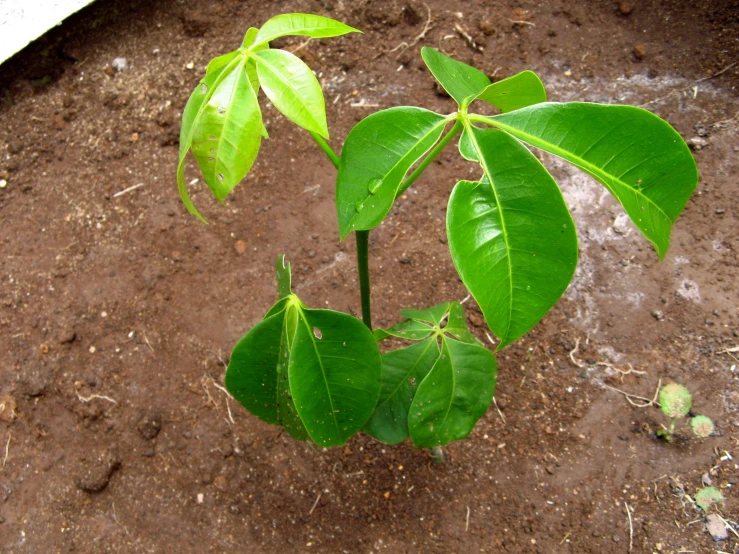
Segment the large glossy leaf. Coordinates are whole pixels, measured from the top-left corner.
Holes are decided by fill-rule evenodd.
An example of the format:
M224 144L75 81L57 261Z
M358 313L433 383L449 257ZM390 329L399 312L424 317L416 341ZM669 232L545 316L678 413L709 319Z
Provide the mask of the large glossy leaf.
M197 216L201 221L205 221L191 202L184 179L184 165L187 153L190 150L196 125L205 107L219 85L224 79L239 62L235 58L225 65L213 70L202 79L191 95L184 109L182 119L179 141L179 149L177 173L177 182L181 198L189 212Z
M223 200L248 172L256 157L260 146L262 125L261 114L255 93L250 83L246 69L246 60L242 59L238 65L218 84L213 94L204 105L194 126L192 141L192 149L206 182L218 200Z
M372 334L362 322L353 316L328 310L312 310L301 307L295 338L290 355L289 368L290 389L299 414L312 440L322 447L343 445L348 438L361 429L370 417L377 403L380 393L381 359L379 350Z
M418 387L409 410L408 421L409 433L416 447L426 448L444 445L454 440L466 438L472 430L478 419L485 413L494 395L497 367L494 356L482 346L460 342L443 337L441 353L432 369Z
M698 175L694 159L680 135L665 122L650 112L636 107L582 103L544 103L490 118L490 123L503 129L529 144L543 149L571 162L603 183L618 200L637 227L655 246L659 257L663 258L668 250L671 227L684 208L697 183Z
M472 128L470 135L486 178L483 182L460 181L455 187L450 197L447 213L447 231L452 259L464 283L478 303L489 326L500 339L499 349L526 333L543 317L565 290L574 272L577 260L577 240L573 222L556 183L533 155L519 142L500 130Z
M234 348L226 375L225 383L230 394L253 414L267 423L282 425L291 436L299 440L306 440L308 435L299 417L290 394L288 380L288 358L290 350L288 322L295 320L286 316L291 309L287 303L281 302L279 310L265 318L247 333Z
M442 116L421 108L399 107L381 111L371 115L359 122L348 135L343 148L337 177L336 198L340 235L343 240L351 231L372 229L379 224L391 209L400 184L408 171L439 139L447 120Z
M458 61L432 48L424 47L421 51L422 58L433 75L446 91L460 106L465 107L490 85L490 80L485 74L473 67Z
M546 101L546 92L543 84L539 78L534 72L527 70L487 86L476 98L487 102L494 106L504 113L541 103Z
M339 36L350 33L361 31L329 18L310 14L294 13L277 15L265 22L256 35L254 45L266 43L280 37L294 35L315 38L323 38Z
M328 134L324 99L321 87L317 79L309 67L296 56L286 51L269 49L255 53L259 82L266 95L279 111L299 126L327 138Z
M372 416L363 429L366 433L378 440L387 444L397 444L408 438L408 414L416 389L439 357L437 339L433 336L408 347L388 352L382 356L382 381L380 398Z

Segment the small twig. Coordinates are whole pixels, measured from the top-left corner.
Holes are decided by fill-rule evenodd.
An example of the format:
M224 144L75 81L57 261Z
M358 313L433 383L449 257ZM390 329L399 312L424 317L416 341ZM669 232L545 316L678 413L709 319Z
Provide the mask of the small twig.
M523 20L519 20L509 19L510 22L514 24L518 24L518 25L535 27L536 26L534 23Z
M142 333L145 341L148 346L151 350L153 353L154 351L154 349L149 340L146 334L145 330L143 330Z
M12 435L10 431L9 431L8 435L8 439L6 443L5 452L5 453L2 465L2 469L4 469L9 455L9 448Z
M494 346L496 345L496 344L494 340L486 330L485 333L485 334L490 343Z
M129 187L112 195L112 198L116 198L128 193L140 187L144 186L144 183L139 183L137 184Z
M574 357L574 354L578 351L580 339L578 337L575 342L575 347L569 352L569 356L571 360L578 368L582 368L585 367L585 364L581 362Z
M386 53L392 53L400 50L400 52L396 58L396 61L404 51L416 45L420 40L424 39L429 31L434 27L431 26L432 18L431 8L424 2L424 5L427 10L427 19L423 29L410 43L402 42ZM385 53L381 52L372 59L376 59Z
M311 40L311 38L308 38L300 44L294 48L293 49L289 49L287 50L294 54L296 52L304 48Z
M233 398L232 396L226 388L218 384L214 379L210 378L211 383L218 389L222 391L226 396L226 403L229 419L232 424L236 424L234 419L232 413L230 409L229 398Z
M733 534L739 538L739 534L730 523L729 521L728 521L719 514L717 514L719 518L723 521L725 525Z
M318 495L309 512L309 515L311 515L317 506L320 500L322 493L323 492L319 492Z
M358 102L354 102L350 103L350 107L355 108L376 108L380 106L379 104L375 103L369 103L363 98Z
M507 424L505 417L502 412L498 406L496 399L493 396L493 402L498 413L502 420L504 424Z
M632 518L630 506L625 502L624 503L628 517L629 527L629 539L630 537L629 546L629 552L633 551L633 537L634 535Z
M469 46L477 51L482 52L483 48L477 44L471 35L467 32L457 23L455 25L455 29L460 36L465 39Z
M724 73L739 63L739 62L733 62L716 73L698 80L695 82L702 82L716 77Z
M469 506L466 506L466 515L465 532L467 532L469 527L470 514L470 510Z
M657 399L661 385L661 378L658 383L654 398L650 400L646 398L626 392L611 386L604 383L603 386L609 389L624 395L628 402L632 405L639 408L643 408L654 405L659 406ZM641 400L645 404L638 404L631 399Z
M717 352L717 354L730 353L735 353L739 352L739 346L735 346L735 347L728 348Z
M570 535L572 531L568 531L564 536L562 540L561 540L559 544L561 545L565 542L566 542Z
M471 297L471 295L469 294L467 295L466 295L464 299L459 302L460 304L464 305Z
M621 382L623 382L623 377L632 373L642 375L646 375L646 371L635 370L631 364L627 362L629 369L625 371L613 365L608 362L603 361L599 361L594 364L594 366L603 366L620 373Z
M75 390L76 396L77 394L78 399L84 403L88 403L94 399L98 399L105 400L117 405L117 401L107 396L95 394L91 395L87 397L82 396L77 390Z

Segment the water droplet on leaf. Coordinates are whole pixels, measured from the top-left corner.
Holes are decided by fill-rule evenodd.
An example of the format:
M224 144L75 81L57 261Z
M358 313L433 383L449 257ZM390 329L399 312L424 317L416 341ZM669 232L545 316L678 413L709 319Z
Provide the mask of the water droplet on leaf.
M368 186L368 191L369 189L370 194L375 194L382 184L382 179L377 178L372 180L371 180Z

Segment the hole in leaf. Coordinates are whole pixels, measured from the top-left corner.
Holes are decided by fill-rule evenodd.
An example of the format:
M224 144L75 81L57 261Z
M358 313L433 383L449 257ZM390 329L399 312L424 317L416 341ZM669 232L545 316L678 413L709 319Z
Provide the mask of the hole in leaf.
M316 328L313 329L313 333L316 338L318 339L322 339L322 334L320 329L316 327Z

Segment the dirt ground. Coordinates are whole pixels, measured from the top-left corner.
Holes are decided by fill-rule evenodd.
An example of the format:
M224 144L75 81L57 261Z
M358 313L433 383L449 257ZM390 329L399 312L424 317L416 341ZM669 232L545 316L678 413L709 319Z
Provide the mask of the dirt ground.
M568 553L739 553L736 523L723 542L714 542L691 498L704 482L713 482L727 499L718 511L730 522L739 522L739 383L737 290L739 127L739 2L662 0L584 1L477 0L465 2L298 0L284 2L98 1L0 67L0 319L0 551L16 553L200 553L205 552L438 553L507 552ZM553 157L542 156L563 189L579 228L581 259L574 281L561 301L535 330L500 353L497 404L480 421L469 439L446 447L447 462L436 464L408 443L390 448L360 434L341 449L324 450L300 443L249 415L221 390L229 350L277 299L272 267L281 252L293 262L296 291L309 306L358 312L353 238L339 244L333 201L334 170L308 136L270 108L263 108L270 135L251 174L221 207L199 179L190 186L196 204L211 223L205 227L186 213L176 192L175 171L180 112L212 56L237 48L247 27L287 10L326 14L361 29L365 34L319 41L283 40L317 70L326 93L332 142L337 149L352 126L375 109L414 103L448 114L453 101L438 94L418 52L423 45L435 46L499 78L527 68L538 71L554 101L583 100L642 105L666 119L693 145L702 180L674 230L671 250L663 263L599 184ZM386 222L370 235L376 325L391 325L402 307L423 307L467 296L452 267L444 235L445 201L455 181L477 171L450 148L399 202ZM714 418L717 434L706 439L682 438L669 445L653 436L664 420L656 407L634 408L621 391L652 399L658 383L685 383L694 395L694 411ZM468 303L468 318L478 337L487 342L480 312ZM119 56L128 62L120 73L110 67ZM199 177L189 165L188 183Z

